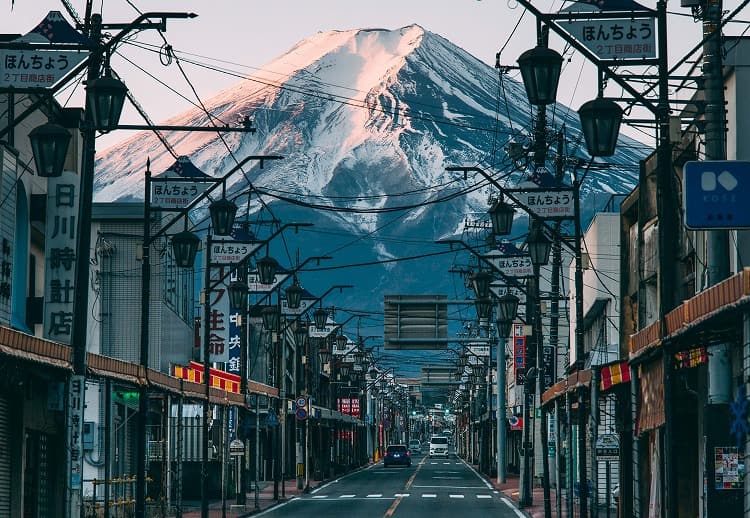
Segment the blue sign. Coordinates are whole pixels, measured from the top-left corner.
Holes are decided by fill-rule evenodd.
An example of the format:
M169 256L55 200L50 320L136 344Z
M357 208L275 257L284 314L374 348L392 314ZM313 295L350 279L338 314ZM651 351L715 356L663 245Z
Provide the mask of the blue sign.
M267 417L265 419L265 424L269 426L276 426L280 423L278 417L275 412L271 409L268 413Z
M303 420L307 419L308 415L306 409L302 407L298 407L295 413L295 416L297 420Z
M736 161L693 161L685 163L684 176L684 190L685 224L688 229L729 229L750 227L750 168L750 162Z

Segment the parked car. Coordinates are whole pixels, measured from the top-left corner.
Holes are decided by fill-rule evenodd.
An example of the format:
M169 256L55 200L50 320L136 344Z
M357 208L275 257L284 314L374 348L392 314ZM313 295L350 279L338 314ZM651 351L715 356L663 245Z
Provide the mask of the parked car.
M448 438L444 436L433 436L430 440L430 446L429 455L430 457L437 456L441 456L448 457L448 453L449 447Z
M419 440L410 440L409 443L409 450L411 454L420 454L421 452L421 444Z
M406 445L389 445L386 450L386 453L384 457L384 467L387 468L392 465L401 465L409 467L411 466L411 458L409 450Z

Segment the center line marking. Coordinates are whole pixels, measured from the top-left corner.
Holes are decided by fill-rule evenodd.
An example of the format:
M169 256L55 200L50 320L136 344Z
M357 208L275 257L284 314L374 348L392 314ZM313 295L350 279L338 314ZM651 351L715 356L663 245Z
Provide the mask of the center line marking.
M353 498L356 496L353 494L343 494L345 495L340 495L339 498Z
M455 494L457 495L452 494L448 496L451 498L458 498L463 499L465 496L462 494Z
M407 492L406 494L395 494L396 497L391 505L385 513L383 518L388 518L392 517L399 504L400 504L404 496L410 496ZM407 482L404 487L404 491L408 491L412 485L418 473L426 461L426 456L418 464L416 469Z
M435 498L438 496L435 494L422 494L422 497L425 498Z
M371 494L367 495L367 498L378 498L382 497L382 494Z

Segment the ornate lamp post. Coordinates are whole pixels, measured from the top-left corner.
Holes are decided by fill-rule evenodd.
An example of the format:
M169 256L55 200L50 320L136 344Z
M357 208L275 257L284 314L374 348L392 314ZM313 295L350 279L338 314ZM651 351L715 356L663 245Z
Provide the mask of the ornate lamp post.
M496 235L501 236L505 236L510 234L512 227L513 219L515 211L511 205L504 201L503 197L501 196L495 200L488 211L491 221L493 232Z
M593 157L605 157L613 155L615 150L621 122L623 115L623 110L613 101L599 97L585 103L579 108L578 112L587 148L589 155Z

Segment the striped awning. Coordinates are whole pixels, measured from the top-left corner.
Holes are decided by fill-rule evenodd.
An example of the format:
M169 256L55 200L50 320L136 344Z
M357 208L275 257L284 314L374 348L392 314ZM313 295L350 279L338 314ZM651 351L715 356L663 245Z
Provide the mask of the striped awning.
M630 380L630 369L626 361L619 363L602 367L600 375L600 390L605 391L616 385L629 382Z

